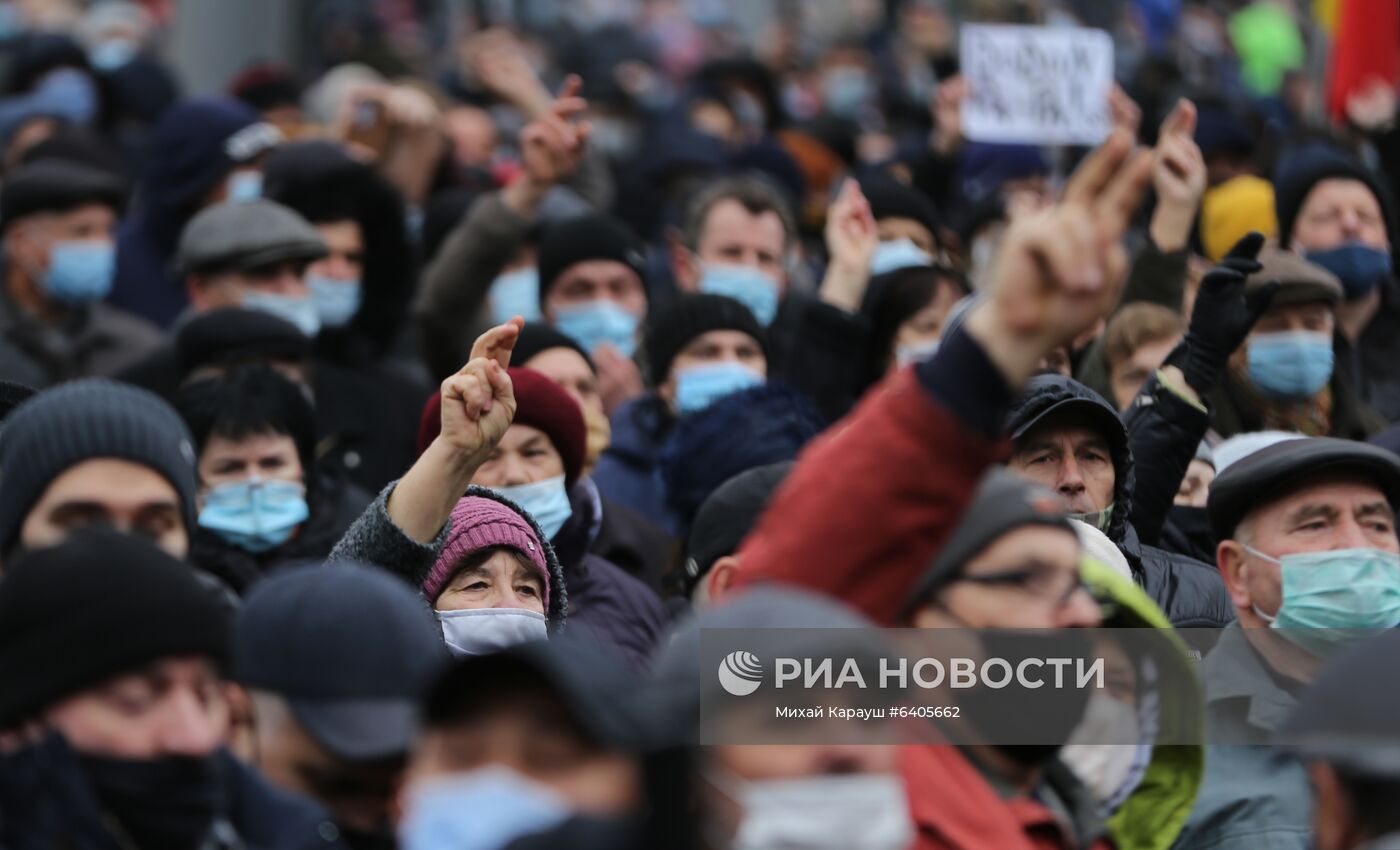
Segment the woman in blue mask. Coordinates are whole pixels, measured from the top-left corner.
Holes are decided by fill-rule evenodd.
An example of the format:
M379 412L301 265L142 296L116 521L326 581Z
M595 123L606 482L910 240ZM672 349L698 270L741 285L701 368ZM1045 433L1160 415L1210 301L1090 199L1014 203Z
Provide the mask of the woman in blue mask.
M1225 438L1248 431L1277 430L1297 432L1311 436L1333 436L1363 440L1382 429L1383 423L1359 398L1345 369L1335 368L1334 337L1343 288L1335 275L1293 253L1267 248L1258 256L1263 268L1246 281L1247 293L1276 279L1281 285L1269 306L1231 360L1227 374L1208 398L1214 428Z
M594 490L579 483L586 450L586 428L582 411L572 397L552 380L529 368L509 368L517 408L512 422L470 482L477 487L486 488L525 511L557 554L568 595L570 628L590 631L638 669L650 655L665 625L666 613L657 595L642 582L613 563L590 551L601 525L601 505ZM439 422L439 407L430 400L424 415L424 424ZM420 433L420 443L430 443L434 433Z
M221 578L240 593L267 571L287 561L323 558L370 499L366 493L313 466L315 434L313 411L301 388L267 366L246 366L223 376L186 385L175 402L198 444L197 528L191 542L190 561Z

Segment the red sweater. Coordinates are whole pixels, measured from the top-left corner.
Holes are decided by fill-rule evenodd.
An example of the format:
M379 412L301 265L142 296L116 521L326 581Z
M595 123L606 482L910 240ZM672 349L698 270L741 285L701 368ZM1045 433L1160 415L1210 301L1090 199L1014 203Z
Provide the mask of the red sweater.
M1006 452L998 435L1010 392L979 347L963 334L954 334L933 360L893 375L807 449L740 550L735 586L771 581L795 584L842 599L881 625L894 625L912 588L956 526L983 472Z

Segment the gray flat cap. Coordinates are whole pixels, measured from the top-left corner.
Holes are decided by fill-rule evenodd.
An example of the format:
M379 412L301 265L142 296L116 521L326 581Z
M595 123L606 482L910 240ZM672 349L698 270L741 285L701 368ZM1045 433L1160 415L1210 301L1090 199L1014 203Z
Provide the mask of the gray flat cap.
M325 256L327 249L317 230L299 214L285 206L268 200L259 199L242 202L224 202L202 210L187 224L180 238L176 260L179 270L185 273L216 268L235 268L244 269L285 261L312 261Z

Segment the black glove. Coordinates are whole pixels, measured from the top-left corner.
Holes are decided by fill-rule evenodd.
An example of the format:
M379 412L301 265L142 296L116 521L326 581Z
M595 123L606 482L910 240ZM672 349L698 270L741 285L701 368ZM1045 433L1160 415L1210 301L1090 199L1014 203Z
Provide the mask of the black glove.
M1259 232L1250 232L1236 243L1222 261L1205 275L1198 290L1188 328L1182 343L1171 353L1164 364L1179 367L1191 389L1203 395L1213 388L1233 352L1241 345L1259 318L1267 309L1281 284L1277 281L1270 281L1246 294L1245 279L1263 268L1256 258L1266 238Z

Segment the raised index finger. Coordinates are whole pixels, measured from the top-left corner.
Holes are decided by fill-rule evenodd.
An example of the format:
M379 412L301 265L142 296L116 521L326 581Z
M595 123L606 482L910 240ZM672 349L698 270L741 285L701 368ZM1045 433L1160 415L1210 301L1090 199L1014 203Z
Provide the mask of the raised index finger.
M1113 130L1103 144L1089 153L1070 176L1061 202L1090 204L1108 185L1131 150L1134 142L1132 134L1123 127Z
M524 319L518 316L506 322L490 329L480 336L473 345L469 360L475 360L479 358L488 358L494 360L503 368L509 367L514 347L524 326Z
M1181 97L1177 102L1172 111L1161 125L1160 136L1165 137L1178 134L1190 136L1194 134L1197 116L1197 112L1193 102Z

